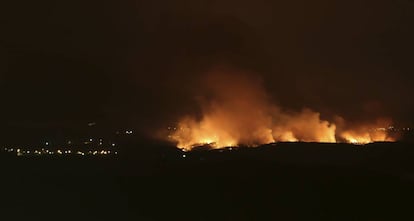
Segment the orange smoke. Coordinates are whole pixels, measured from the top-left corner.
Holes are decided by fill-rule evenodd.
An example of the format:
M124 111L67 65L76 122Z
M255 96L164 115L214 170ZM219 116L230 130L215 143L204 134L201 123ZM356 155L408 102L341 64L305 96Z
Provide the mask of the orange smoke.
M392 141L385 131L367 131L365 127L361 127L356 130L348 129L341 129L341 134L337 135L337 126L329 121L322 120L319 113L306 108L299 112L288 112L270 103L269 99L264 91L261 82L244 74L236 74L229 72L215 72L208 74L199 90L208 92L199 100L201 109L201 119L191 116L185 116L179 122L176 129L170 134L169 138L176 142L178 147L184 150L191 150L194 146L208 145L214 148L218 148L241 145L255 146L268 143L284 141L293 142L301 141L306 142L337 142L337 138L352 143L368 143L376 141Z
M352 129L347 129L341 132L340 135L346 142L356 144L365 144L374 142L387 141L395 141L396 139L389 135L387 125L391 125L391 121L382 119L383 120L377 120L377 122L368 124L367 122L361 126L353 126Z
M360 132L350 131L346 131L341 134L341 137L345 139L347 142L355 144L365 144L374 142L385 141L395 141L395 139L391 137L388 136L386 132L382 131L370 132Z
M184 149L190 149L195 145L209 144L213 147L235 146L241 144L250 145L254 146L260 144L274 142L272 134L272 119L270 115L271 110L265 94L261 89L259 82L249 78L245 75L240 76L230 75L209 75L205 80L204 88L200 89L209 92L210 99L200 100L202 117L199 121L190 116L185 117L178 123L178 130L170 137L178 143L177 146Z
M273 116L276 121L272 128L273 128L273 136L275 139L275 141L293 141L316 142L336 142L335 134L336 126L327 121L321 120L320 118L320 114L309 109L305 109L299 113L288 114L280 112L277 113Z

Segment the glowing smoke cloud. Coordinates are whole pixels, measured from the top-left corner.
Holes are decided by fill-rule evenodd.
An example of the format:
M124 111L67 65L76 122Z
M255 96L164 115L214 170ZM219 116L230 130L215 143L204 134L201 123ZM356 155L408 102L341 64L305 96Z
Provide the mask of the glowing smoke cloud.
M280 141L329 142L336 142L336 125L320 118L320 114L309 109L304 109L299 112L287 112L270 102L259 80L255 79L244 73L214 71L207 74L203 81L203 85L199 90L206 93L200 103L202 117L198 119L193 116L185 116L178 122L177 130L168 137L176 142L178 147L185 150L190 150L195 146L207 144L214 148L242 145L253 146ZM373 141L373 135L367 136L358 131L341 131L344 141L356 143L364 143ZM374 141L390 140L384 131L379 131L375 137Z

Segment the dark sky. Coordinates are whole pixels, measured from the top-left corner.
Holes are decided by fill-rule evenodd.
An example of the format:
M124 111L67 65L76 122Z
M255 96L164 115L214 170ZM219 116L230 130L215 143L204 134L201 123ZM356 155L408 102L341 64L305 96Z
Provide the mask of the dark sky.
M400 122L412 122L414 106L414 69L412 63L414 47L414 2L409 0L335 1L330 0L300 1L247 1L237 0L195 1L156 0L146 1L73 1L12 1L1 6L0 71L0 120L6 124L23 125L35 125L62 124L69 122L106 121L137 126L154 126L192 110L195 87L200 75L213 66L224 65L253 72L262 78L267 90L274 101L286 108L299 109L307 106L326 115L337 114L355 120L368 117L389 116Z

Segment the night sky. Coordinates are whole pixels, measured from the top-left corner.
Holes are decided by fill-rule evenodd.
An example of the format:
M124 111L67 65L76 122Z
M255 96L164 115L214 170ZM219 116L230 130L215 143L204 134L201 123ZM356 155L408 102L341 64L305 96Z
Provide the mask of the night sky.
M224 66L239 70L246 70L261 78L272 100L284 107L295 110L308 107L328 116L337 114L353 120L386 116L393 118L397 123L413 123L414 98L412 54L414 50L414 2L409 0L335 1L322 0L308 1L253 1L231 0L207 1L78 1L11 1L1 6L0 65L0 120L5 125L51 125L77 122L104 121L113 124L126 124L138 127L157 127L172 121L183 114L194 111L195 107L194 101L201 75L213 67Z

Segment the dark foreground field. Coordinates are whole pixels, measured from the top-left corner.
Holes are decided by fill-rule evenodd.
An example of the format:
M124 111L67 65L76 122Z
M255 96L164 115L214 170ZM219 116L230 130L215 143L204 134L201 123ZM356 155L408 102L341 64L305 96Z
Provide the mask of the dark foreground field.
M241 148L237 150L210 151L202 150L184 153L167 145L150 142L124 144L117 157L69 157L29 158L1 154L1 220L215 220L412 220L414 216L414 145L407 143L382 143L360 146L335 144L289 143L263 146L258 148Z

